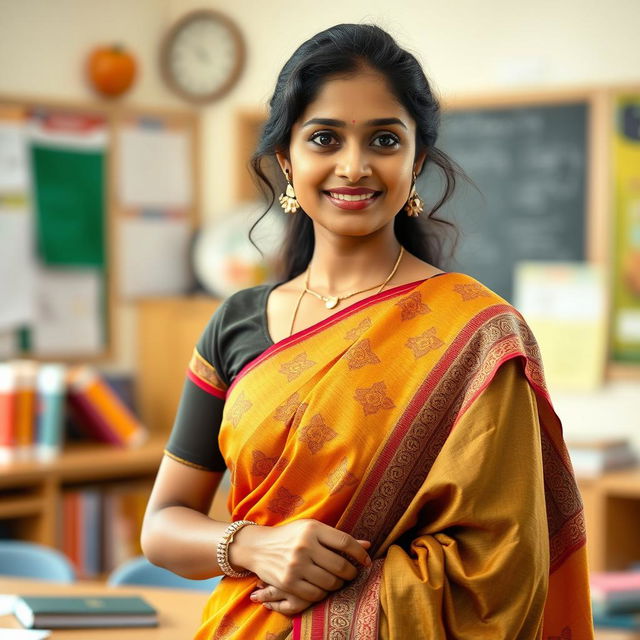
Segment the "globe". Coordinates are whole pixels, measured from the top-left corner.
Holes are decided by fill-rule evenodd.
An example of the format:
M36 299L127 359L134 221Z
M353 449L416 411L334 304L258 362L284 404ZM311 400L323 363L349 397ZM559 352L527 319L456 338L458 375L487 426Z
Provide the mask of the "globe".
M212 221L203 226L196 236L193 247L193 270L199 285L210 294L223 299L239 290L267 282L275 281L275 266L278 252L283 241L285 230L285 214L275 207L267 213L253 230L251 236L264 255L264 259L249 239L249 231L254 222L263 214L264 206L260 203L256 202L237 207L218 216Z

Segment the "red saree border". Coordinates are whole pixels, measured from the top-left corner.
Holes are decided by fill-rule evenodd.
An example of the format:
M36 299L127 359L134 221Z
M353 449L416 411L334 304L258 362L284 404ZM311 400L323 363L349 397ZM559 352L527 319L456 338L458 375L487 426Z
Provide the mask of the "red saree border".
M235 386L247 373L266 360L292 345L300 342L328 328L339 321L367 307L394 297L416 288L421 284L430 280L437 276L442 277L448 275L458 275L457 272L445 272L430 277L402 284L365 298L352 304L324 319L273 344L255 358L245 364L236 376L226 392L228 396Z
M206 382L200 378L189 369L187 369L186 375L194 384L209 394L215 396L224 400L226 396L226 393L218 389Z
M419 388L381 449L359 492L354 496L338 526L355 537L373 541L370 552L373 556L388 541L395 522L425 480L432 465L460 417L487 386L504 363L515 358L521 358L524 373L535 394L546 402L561 436L561 423L552 405L545 383L539 349L534 337L521 314L509 304L492 304L470 318ZM556 445L548 430L553 424L546 425L539 408L541 441L550 553L549 574L555 572L565 560L586 543L583 506L567 452ZM374 592L379 600L379 589L359 577L353 583L294 618L294 640L323 640L333 636L343 639L375 640L378 631L369 627L352 636L358 624L356 613ZM406 535L409 542L413 534L410 528L394 538L394 544ZM415 455L415 446L406 447L420 441L422 449ZM446 389L452 385L459 390L455 395ZM410 449L409 463L403 460ZM341 592L350 588L349 596Z

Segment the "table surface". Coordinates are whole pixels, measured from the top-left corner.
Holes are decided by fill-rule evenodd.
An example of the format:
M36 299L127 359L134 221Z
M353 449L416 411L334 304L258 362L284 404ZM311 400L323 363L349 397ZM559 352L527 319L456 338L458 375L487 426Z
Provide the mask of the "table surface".
M102 640L127 638L125 640L188 640L193 637L198 626L208 596L207 592L130 586L111 587L99 582L80 582L66 585L35 580L0 576L0 594L17 595L67 595L71 596L104 595L139 595L146 599L158 612L159 626L149 628L73 629L52 630L50 640ZM0 615L0 628L23 628L13 615Z

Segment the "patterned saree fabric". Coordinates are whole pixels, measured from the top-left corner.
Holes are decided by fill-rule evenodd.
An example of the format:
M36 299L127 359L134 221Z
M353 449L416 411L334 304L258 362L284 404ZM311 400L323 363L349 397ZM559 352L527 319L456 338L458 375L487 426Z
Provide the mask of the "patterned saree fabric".
M457 272L398 286L352 304L330 317L273 345L244 367L227 390L219 439L220 449L232 474L228 505L233 520L248 519L273 527L302 518L312 518L371 542L374 563L341 589L291 618L249 600L258 578L224 578L209 599L196 638L264 640L489 639L589 640L593 638L586 559L583 508L557 418L546 390L540 356L534 337L517 310L473 278Z

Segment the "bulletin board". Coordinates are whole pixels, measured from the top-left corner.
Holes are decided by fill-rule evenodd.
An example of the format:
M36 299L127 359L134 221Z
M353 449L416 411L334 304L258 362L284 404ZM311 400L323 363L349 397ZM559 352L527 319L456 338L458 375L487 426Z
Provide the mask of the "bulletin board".
M99 361L112 357L118 307L126 301L147 296L180 294L190 290L189 241L200 216L197 112L86 103L74 103L0 96L0 285L4 299L0 316L0 357L22 357L66 361Z

